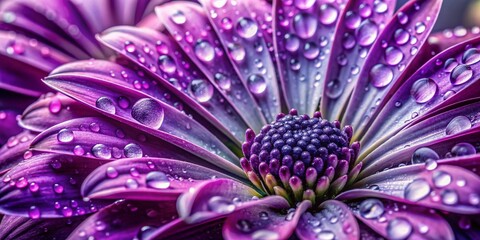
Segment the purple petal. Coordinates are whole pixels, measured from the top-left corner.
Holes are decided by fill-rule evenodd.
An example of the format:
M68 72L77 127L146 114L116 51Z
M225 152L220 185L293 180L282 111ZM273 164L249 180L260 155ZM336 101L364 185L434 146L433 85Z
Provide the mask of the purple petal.
M18 124L17 117L34 99L30 97L14 93L0 89L0 146L4 144L7 140L10 137L20 133L22 130Z
M443 156L450 151L453 146L459 142L463 142L467 141L466 135L476 135L478 125L475 121L480 105L480 100L473 100L469 102L463 102L449 107L450 110L435 114L428 114L422 118L422 121L417 122L396 134L378 146L373 146L364 150L358 160L364 163L362 171L366 174L382 170L386 167L396 166L401 163L405 164L410 163L411 157L414 152L423 146L434 146L435 149L439 149L438 155ZM475 137L467 137L471 139L476 142ZM455 137L460 134L463 137Z
M328 60L331 47L331 40L335 34L335 27L341 13L342 4L347 1L327 1L323 0L315 1L301 1L292 5L292 1L274 1L274 36L275 50L277 54L277 62L284 96L288 107L297 109L299 113L312 115L318 106L322 91L325 79L324 74L328 66Z
M101 159L137 158L145 156L176 159L197 164L202 165L228 173L229 165L232 171L240 171L233 167L225 159L202 159L192 154L189 150L173 145L169 139L160 139L152 135L127 125L102 118L81 118L68 121L55 126L39 134L32 144L33 149L70 155L84 155ZM238 173L238 176L245 176L242 174Z
M142 131L148 132L162 139L168 140L175 145L193 152L198 156L211 160L223 165L227 169L244 173L234 164L238 164L238 158L215 136L198 122L183 113L159 100L151 97L141 92L117 83L119 81L109 75L100 75L92 73L86 74L71 73L67 74L61 73L57 73L46 78L45 81L48 85L77 100L85 104L107 116L120 122L125 123ZM82 94L88 89L89 95Z
M453 29L446 29L442 31L431 34L428 39L428 43L431 49L437 53L439 53L453 46L470 39L475 38L480 36L480 27L476 26L470 29L468 29L459 26Z
M81 183L88 174L105 161L82 157L40 153L33 153L33 156L29 156L26 160L19 163L3 176L0 186L0 211L5 214L35 218L50 218L67 217L83 215L96 211L108 203L104 201L84 199L80 194L80 187Z
M177 218L177 214L175 210L175 201L152 202L144 201L128 201L122 200L116 202L109 206L102 209L85 220L71 233L68 239L146 239L158 228Z
M428 208L407 204L386 199L379 198L367 195L357 197L366 199L360 201L358 200L350 203L352 210L356 217L366 225L379 234L388 239L455 239L449 224L440 215Z
M193 164L176 160L153 158L134 158L114 161L99 167L88 176L83 183L82 190L82 195L91 198L99 198L145 200L153 200L157 201L170 200L176 200L179 195L206 180L219 177L224 178L229 177L216 171Z
M259 194L253 189L239 182L228 179L219 179L202 183L184 193L177 202L177 206L179 214L187 223L196 223L223 217L233 212L251 205L255 200L252 203L252 198L258 198Z
M355 139L362 135L362 140L366 139L362 134L383 105L378 105L381 101L388 100L388 95L395 91L399 85L403 83L407 75L418 68L414 62L418 52L426 41L436 19L441 6L442 0L411 0L401 8L387 25L372 47L358 78L359 80L353 92L344 117L343 124L352 125L355 130ZM361 146L365 146L363 140Z
M83 117L99 116L98 113L89 109L80 103L72 99L61 94L48 94L31 105L26 109L19 120L19 124L26 129L37 132L41 132L59 123L72 119Z
M367 133L362 138L363 147L368 147L382 141L390 137L397 132L408 123L412 124L420 120L418 116L430 113L441 108L471 97L479 97L475 94L478 83L479 75L477 70L480 66L478 59L480 43L480 38L476 38L453 47L437 55L429 61L407 80L395 92L391 92L392 96L385 105L380 113L375 119L373 123L368 129Z
M317 213L313 213L307 212L303 214L296 229L297 236L301 239L329 239L333 238L338 239L360 239L360 229L354 216L348 207L344 203L334 200L327 200L320 205L321 210Z
M251 206L252 207L242 209L234 213L230 214L225 222L223 230L223 236L228 239L288 239L294 232L298 222L307 209L311 207L311 201L304 201L298 205L296 209L290 208L288 212L284 212L288 207L287 201L272 203L260 202Z
M145 71L153 74L158 82L166 88L169 95L176 95L183 103L191 108L210 123L229 135L232 140L236 137L239 141L243 141L244 132L247 126L243 121L241 115L234 111L219 91L211 86L213 90L212 95L207 98L194 91L193 88L198 81L193 81L194 79L207 79L185 55L181 54L181 50L171 38L152 30L129 27L116 27L108 30L99 37L105 45L131 61L138 66L142 67ZM126 46L131 47L135 47L137 50L130 52L126 50ZM156 95L150 94L160 99L164 98L164 95Z
M268 122L274 121L277 114L281 112L280 98L279 93L279 87L277 83L275 66L269 53L267 42L264 38L264 34L271 38L272 33L265 32L260 30L268 27L264 22L268 20L272 21L272 9L266 6L270 5L266 1L254 2L241 1L236 3L228 2L222 6L218 6L215 1L209 0L204 0L203 5L208 17L224 48L228 50L229 58L233 66L242 80L247 80L247 85L257 100ZM255 87L251 81L256 78L260 81L260 77L264 79L262 85L258 84ZM254 5L265 5L265 7L259 6L254 8ZM270 12L260 12L261 9L269 11ZM253 9L257 10L255 13Z
M24 156L25 152L29 149L30 144L35 136L35 135L28 131L24 131L19 134L15 136L10 137L6 144L0 148L0 176L1 176L12 167L19 163L20 161L24 160Z
M84 220L84 217L76 217L67 219L63 218L59 219L36 219L14 216L7 216L9 215L3 217L0 223L0 227L3 231L0 231L0 239L66 239L71 232Z
M195 3L184 1L177 1L164 4L156 8L157 15L166 28L195 65L203 72L210 82L220 89L225 86L220 83L217 79L230 82L230 87L221 91L232 106L235 106L236 111L240 113L247 112L251 114L241 114L244 119L251 128L258 131L266 122L251 92L247 83L247 79L241 79L237 74L233 66L229 61L227 53L223 48L207 18L201 6ZM254 92L265 92L264 79L253 79L251 85ZM177 14L181 18L185 18L185 21L181 20L182 24L175 23Z
M363 179L353 185L357 188L363 188L375 185L375 189L379 189L378 194L385 194L402 199L406 202L417 205L449 212L468 214L480 214L480 205L478 200L480 199L480 177L470 171L460 167L446 165L442 165L435 168L435 164L430 164L426 166L418 165L402 167L377 173Z
M351 93L358 79L360 69L362 69L369 51L372 45L391 17L395 6L395 1L380 2L372 0L357 0L355 1L348 1L339 18L339 22L336 28L331 50L327 72L325 77L323 94L321 104L322 113L324 118L333 120L340 119L341 113L348 102ZM377 11L371 11L372 6Z

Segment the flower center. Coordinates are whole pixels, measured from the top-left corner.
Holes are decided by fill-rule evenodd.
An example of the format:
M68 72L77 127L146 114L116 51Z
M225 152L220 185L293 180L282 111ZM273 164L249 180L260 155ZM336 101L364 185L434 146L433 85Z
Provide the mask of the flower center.
M361 168L361 164L354 165L361 146L358 142L350 143L353 132L352 127L348 126L341 129L339 121L330 122L322 118L320 113L316 112L311 119L308 115L298 115L296 110L292 109L287 115L279 114L275 122L265 125L257 136L250 128L246 132L246 141L242 146L244 156L240 161L242 167L251 182L256 186L270 195L279 195L287 199L292 205L303 200L309 200L315 204L334 197L348 184L354 181Z

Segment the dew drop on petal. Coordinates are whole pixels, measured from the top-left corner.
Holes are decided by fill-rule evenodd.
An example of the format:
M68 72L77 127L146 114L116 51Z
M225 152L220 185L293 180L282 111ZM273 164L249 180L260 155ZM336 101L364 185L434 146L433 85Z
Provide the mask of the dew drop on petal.
M452 179L451 175L443 171L435 171L433 174L433 182L436 187L441 188L446 186L450 184L452 180Z
M415 82L412 86L410 92L411 96L414 98L417 103L425 103L431 100L436 94L438 90L438 87L436 83L432 79L428 78L422 78L415 81Z
M141 98L132 106L131 113L132 118L142 124L155 129L159 129L161 127L164 117L164 111L161 105L156 101L150 98Z
M451 73L450 76L451 83L454 85L460 85L472 79L473 75L473 71L471 67L467 65L463 64L455 67Z
M194 48L195 55L201 60L205 62L209 62L213 60L215 56L215 51L213 47L208 41L201 40L197 42Z
M466 50L463 55L462 59L463 63L470 65L475 64L479 62L480 62L480 52L478 49L474 48L469 48L471 49Z
M425 32L426 28L426 25L422 22L417 22L415 26L415 31L417 34L421 34L421 33Z
M468 117L464 116L458 116L449 121L445 131L446 135L451 135L459 133L469 129L472 127L472 124Z
M371 68L370 75L372 85L378 88L384 87L388 85L393 79L393 73L392 69L382 64L378 64Z
M394 34L394 38L395 42L399 45L403 45L407 43L409 41L410 35L406 30L402 29L397 29Z
M304 10L306 10L312 7L315 2L315 0L294 0L294 5L298 8Z
M399 240L406 239L412 234L413 230L413 228L411 224L407 219L398 217L389 221L389 222L386 229L388 238L394 240Z
M149 226L144 226L140 228L137 234L136 238L140 240L145 240L150 238L154 233L157 229L157 228Z
M326 94L329 98L334 99L338 98L342 93L343 91L343 89L339 80L335 78L331 80L327 83Z
M247 232L251 231L252 225L252 223L251 222L247 220L241 219L242 220L238 220L236 224L236 228L241 231L246 232Z
M116 109L113 101L108 97L101 97L96 100L96 107L102 110L111 114L115 114L116 113Z
M353 30L354 29L358 28L361 22L361 17L352 11L348 11L345 16L345 26L348 28Z
M300 41L298 37L296 35L292 34L286 34L284 38L285 40L285 47L288 51L292 52L296 52L299 49L300 45Z
M399 49L395 47L388 47L385 52L385 59L386 61L389 65L393 66L397 65L403 60L404 56L403 52Z
M151 188L158 189L166 189L170 187L170 181L166 175L165 173L158 171L151 171L153 172L149 172L146 176L146 185Z
M326 230L322 230L322 231L318 233L317 232L316 239L321 240L334 240L336 236L335 235L332 231Z
M176 24L180 25L184 24L187 20L185 15L182 11L178 10L177 10L171 14L170 19Z
M411 163L414 164L421 164L425 163L428 159L437 160L440 158L438 154L433 150L430 148L426 147L422 147L417 149L416 149L412 155L411 159Z
M113 167L108 167L106 170L106 174L108 178L116 178L118 175L118 171Z
M189 91L194 98L199 102L203 103L204 102L208 102L212 97L214 93L214 91L213 87L210 83L203 79L195 79L194 81L193 79L189 86Z
M61 111L62 107L62 103L61 102L58 98L54 97L54 99L53 97L49 104L49 109L50 113L55 114Z
M458 157L463 156L472 155L476 153L476 151L475 147L471 144L466 142L461 142L463 143L459 143L453 146L451 150L452 155Z
M230 213L234 211L236 207L233 202L226 198L221 196L214 196L209 199L207 203L209 210L217 213L224 214Z
M129 53L132 53L136 51L136 47L134 43L127 41L125 41L124 46L125 51Z
M79 156L84 155L85 153L85 151L82 146L78 145L76 145L73 150L74 155Z
M307 39L313 36L315 33L317 29L318 21L311 15L307 13L298 13L294 18L294 22L293 27L296 33L300 38Z
M310 43L306 43L304 47L304 57L311 60L317 58L320 52L320 51L319 47L314 43L312 42L308 42Z
M458 66L458 63L455 58L450 58L446 60L444 64L444 68L446 72L452 72L454 68Z
M127 109L130 105L130 103L129 99L123 96L119 96L121 97L118 97L117 102L118 106L123 109Z
M335 23L337 19L339 12L335 7L330 4L322 4L320 7L320 22L325 25L329 25Z
M221 89L226 90L230 90L232 81L231 83L231 81L230 78L225 75L221 73L217 73L214 75L214 79L217 84Z
M124 153L125 157L130 158L139 158L143 156L143 152L141 148L141 147L136 144L132 143L128 143L124 148Z
M403 25L407 23L408 21L408 15L403 12L399 12L397 15L397 18L400 24L401 23Z
M358 43L361 46L370 46L375 40L376 39L379 32L378 26L373 22L370 20L364 20L360 25L358 29L355 32Z
M95 157L105 159L110 159L112 156L111 149L105 145L103 144L95 144L92 148L92 153Z
M241 62L245 59L246 53L245 48L242 46L238 44L229 44L228 46L229 54L232 59L237 62Z
M429 184L426 180L422 179L416 179L408 184L405 188L404 193L404 197L409 200L415 202L421 200L430 194L431 189Z
M158 65L160 69L164 72L171 74L175 72L177 69L176 63L175 62L173 58L168 55L160 55L158 59Z
M237 21L236 27L236 31L240 37L248 39L253 37L257 34L258 30L258 26L256 22L249 18L243 17Z
M253 74L249 76L247 80L247 84L250 91L254 94L259 95L265 92L267 85L265 80L261 75L257 74Z
M370 219L377 218L381 216L384 212L384 207L383 203L380 200L372 198L370 199L363 200L359 207L360 215L365 218Z
M441 194L442 203L446 205L455 205L458 201L459 197L455 190L449 189L445 189Z
M41 215L40 208L39 208L36 206L31 206L28 212L28 216L32 219L39 219Z
M68 129L63 129L59 131L57 135L57 140L60 142L64 143L68 143L72 141L73 141L74 138L73 131L72 131Z
M134 179L133 179L130 178L126 180L125 184L125 188L130 189L137 189L139 186L138 182Z
M262 229L261 230L257 230L254 232L253 232L251 236L252 240L257 240L274 239L279 239L280 236L279 233L270 230L266 230Z

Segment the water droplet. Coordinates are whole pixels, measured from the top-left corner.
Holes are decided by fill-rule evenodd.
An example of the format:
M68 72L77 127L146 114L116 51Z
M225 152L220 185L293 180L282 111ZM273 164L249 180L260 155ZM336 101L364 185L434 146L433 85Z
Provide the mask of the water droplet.
M393 73L392 69L382 64L377 64L371 69L370 74L371 81L372 85L378 88L384 87L388 85L393 79Z
M71 130L67 129L61 129L57 135L57 140L60 142L64 143L68 143L72 141L73 141L74 137L73 132Z
M433 174L433 182L435 186L440 188L448 185L451 183L452 179L451 175L443 171L435 171Z
M194 48L195 55L202 61L207 62L209 62L213 60L215 56L215 51L212 45L207 41L203 40L199 40L196 44Z
M359 27L359 26L361 22L361 18L356 13L352 11L348 11L345 16L345 26L349 29L353 30Z
M394 37L395 41L398 45L402 45L406 44L409 40L410 39L410 35L406 30L402 29L397 29L394 34Z
M304 10L306 10L312 7L315 2L315 0L294 0L294 5L298 8Z
M249 232L251 230L252 224L250 221L246 220L241 219L243 220L238 220L236 224L236 228L240 230L241 231L245 232Z
M326 95L330 98L332 99L336 99L337 98L342 94L343 90L343 89L339 80L337 79L333 79L327 83Z
M412 164L421 164L425 163L427 159L437 160L439 159L439 155L433 150L427 147L423 147L416 149L414 153L412 154L411 161Z
M54 99L53 97L49 104L49 109L50 113L55 114L60 112L62 108L62 104L61 102L58 98L54 97Z
M451 73L450 76L451 83L454 85L460 85L472 79L473 75L473 71L470 66L463 64L455 67Z
M217 73L214 75L214 79L217 84L221 89L226 90L230 90L231 86L231 81L228 77L221 73Z
M125 184L125 188L130 189L137 189L139 186L138 182L134 179L133 179L130 178L126 180Z
M367 3L362 3L361 5L360 3L359 10L359 14L364 18L368 18L372 14L372 10L371 6Z
M458 63L455 58L450 58L446 60L444 66L446 72L451 72L454 68L458 66Z
M451 152L454 157L458 157L463 156L472 155L476 153L476 151L475 147L471 144L466 142L462 142L457 144L452 147Z
M338 13L338 11L335 7L330 4L322 4L320 7L320 22L326 25L329 25L335 23L337 19L339 11Z
M436 169L436 168L438 165L437 161L433 159L427 159L425 162L425 168L430 171Z
M129 99L123 96L119 96L117 100L117 104L118 104L120 108L125 109L129 107L130 106L130 102Z
M359 207L359 210L362 217L369 219L377 218L381 216L384 212L384 206L382 202L380 200L372 198L373 199L367 199L363 201L362 202Z
M97 99L96 103L96 107L107 112L111 114L115 114L116 110L114 103L109 97L101 97Z
M251 236L253 240L266 240L275 239L279 239L280 237L279 233L273 231L267 230L261 229L263 230L256 230Z
M294 22L293 27L298 36L303 39L307 39L313 36L316 32L318 23L315 17L307 13L298 13L294 18Z
M431 189L429 184L426 180L422 179L416 179L408 184L405 188L404 195L405 198L411 201L415 202L420 200L424 198L430 193Z
M472 205L478 205L480 202L480 196L478 194L474 193L470 193L468 197L468 202Z
M111 149L105 145L103 144L95 144L92 148L92 152L95 157L105 159L110 159L112 155L111 154Z
M457 203L458 201L458 195L455 190L449 189L447 189L443 191L441 195L442 198L442 202L447 205L453 205Z
M125 41L124 46L125 51L129 53L132 53L136 51L136 47L134 43L127 41Z
M260 212L260 214L259 215L261 220L268 220L269 218L268 213L266 212Z
M108 178L116 178L118 175L118 171L113 167L108 167L106 170L106 174Z
M158 171L151 171L153 172L149 172L146 177L146 185L151 188L158 189L166 189L170 187L170 181L166 175L165 173Z
M222 8L226 5L227 1L228 0L212 0L211 2L213 7L218 8Z
M237 21L236 28L236 32L243 38L249 39L256 35L258 30L258 26L255 21L252 20L252 19L244 17L242 17Z
M407 23L408 21L408 15L403 12L399 12L397 15L397 18L400 24L401 23L403 25Z
M392 47L388 47L385 52L385 59L388 64L394 66L398 64L403 60L404 56L403 52L399 49L395 47L391 46Z
M27 187L28 183L28 180L24 177L20 177L15 184L16 187L22 189L20 188L24 188Z
M31 206L28 212L28 216L32 219L39 219L41 214L40 210L41 209L35 206Z
M247 80L247 84L250 91L254 94L258 95L264 93L267 87L266 81L265 80L261 75L257 74L253 74L249 76Z
M208 200L208 207L211 211L222 214L225 214L233 212L235 209L236 208L232 201L229 200L224 197L220 196L214 196Z
M319 47L314 43L312 42L308 42L310 43L306 43L304 47L304 57L311 60L311 59L315 59L319 55L320 51Z
M389 239L395 240L399 240L406 239L410 236L413 231L413 228L411 224L407 219L398 217L388 222L387 229L386 228L387 234Z
M140 228L139 232L138 232L136 237L140 240L145 240L150 238L157 229L157 228L149 226L142 226L144 227Z
M158 59L158 65L160 69L164 72L169 73L171 74L175 72L177 68L176 64L173 58L168 55L161 55Z
M208 102L212 97L214 93L214 91L213 87L210 83L203 79L195 79L190 83L189 87L189 91L194 98L199 102L203 103L204 102Z
M298 37L296 35L292 34L286 34L284 38L285 40L285 47L288 51L292 52L296 52L299 49L300 45L300 41Z
M73 151L74 155L79 156L84 155L85 152L82 146L78 145L75 146Z
M479 62L480 62L480 52L478 49L474 48L469 48L471 49L466 50L463 55L462 57L462 61L466 64L470 65L475 64Z
M246 53L245 48L242 46L238 44L228 44L228 48L230 56L233 60L237 62L241 62L245 59Z
M422 22L417 22L415 26L415 31L418 35L419 34L423 33L426 29L426 25Z
M40 187L37 183L33 182L31 184L30 182L29 189L31 192L36 192L38 191Z
M150 98L141 98L132 106L131 113L132 118L142 124L155 129L159 129L160 128L164 118L164 111L162 107L159 103L154 100Z
M61 185L57 183L56 182L53 186L53 189L55 193L59 194L63 193L64 189L65 188Z
M379 30L376 24L372 21L367 19L362 22L359 27L355 32L358 43L361 46L369 46L374 42L377 37Z
M355 38L351 35L347 33L343 36L342 41L342 46L346 49L352 49L355 45L356 41L355 43Z
M472 127L472 124L470 120L465 116L458 116L454 118L448 123L448 124L446 128L446 135L451 135L459 133L469 129Z
M431 100L436 94L438 90L438 87L436 83L432 79L428 78L422 78L415 81L415 82L412 86L410 92L411 96L414 98L417 103L425 103Z
M380 13L384 13L388 10L388 6L385 2L379 1L375 1L375 3L374 8L375 12Z
M170 17L171 20L176 24L180 25L184 24L187 20L185 15L182 11L178 10L176 10Z
M132 143L128 144L124 147L124 153L125 157L130 158L139 158L143 156L143 152L141 148L141 147L136 144Z

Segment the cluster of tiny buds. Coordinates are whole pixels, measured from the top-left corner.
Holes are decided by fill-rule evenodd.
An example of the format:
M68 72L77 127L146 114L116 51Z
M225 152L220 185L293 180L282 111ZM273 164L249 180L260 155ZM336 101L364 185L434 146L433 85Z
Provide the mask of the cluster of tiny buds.
M359 141L350 144L353 134L352 126L346 126L342 129L339 121L330 122L322 118L320 112L315 112L311 118L307 115L298 115L297 110L293 109L287 114L278 114L275 121L270 124L265 125L257 135L250 128L246 132L246 139L242 146L244 157L240 158L240 163L250 181L257 187L264 190L267 194L283 196L293 205L304 200L310 200L313 204L317 204L336 195L346 186L354 181L362 167L362 163L356 164L356 159L359 153L360 147Z

